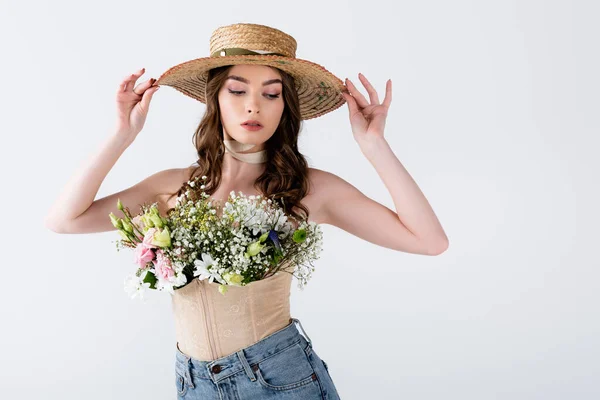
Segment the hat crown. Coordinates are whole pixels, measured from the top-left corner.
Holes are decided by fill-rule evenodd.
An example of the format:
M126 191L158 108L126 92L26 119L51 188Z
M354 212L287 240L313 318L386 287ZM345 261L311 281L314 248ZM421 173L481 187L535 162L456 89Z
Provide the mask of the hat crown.
M239 23L217 28L212 34L210 40L210 54L226 49L233 48L240 48L258 52L274 53L278 53L287 57L296 58L297 42L293 37L280 30L263 25L243 23Z

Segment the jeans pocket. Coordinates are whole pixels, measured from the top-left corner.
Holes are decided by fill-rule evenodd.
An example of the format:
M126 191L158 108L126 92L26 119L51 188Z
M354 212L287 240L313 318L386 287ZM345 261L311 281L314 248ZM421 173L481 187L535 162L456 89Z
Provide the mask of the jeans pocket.
M316 381L317 377L312 366L299 342L285 348L253 365L252 367L257 377L257 381L264 387L277 391L288 390L298 388Z

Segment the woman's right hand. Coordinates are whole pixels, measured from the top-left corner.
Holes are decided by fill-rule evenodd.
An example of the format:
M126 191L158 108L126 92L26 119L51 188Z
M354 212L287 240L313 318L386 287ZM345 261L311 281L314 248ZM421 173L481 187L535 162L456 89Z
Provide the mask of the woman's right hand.
M122 135L125 139L132 142L143 127L148 113L150 102L154 93L158 90L159 86L152 86L156 80L150 79L135 86L137 80L145 71L144 67L142 69L124 79L119 86L116 99L117 105L117 117L116 130L118 135Z

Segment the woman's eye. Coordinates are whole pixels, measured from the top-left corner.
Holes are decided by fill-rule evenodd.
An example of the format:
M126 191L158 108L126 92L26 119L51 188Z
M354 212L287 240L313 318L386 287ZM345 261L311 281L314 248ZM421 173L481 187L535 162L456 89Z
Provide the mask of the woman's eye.
M230 94L239 95L245 93L245 91L236 91L229 89L228 88ZM274 99L279 98L279 94L275 95L271 94L266 94L266 96L270 99Z

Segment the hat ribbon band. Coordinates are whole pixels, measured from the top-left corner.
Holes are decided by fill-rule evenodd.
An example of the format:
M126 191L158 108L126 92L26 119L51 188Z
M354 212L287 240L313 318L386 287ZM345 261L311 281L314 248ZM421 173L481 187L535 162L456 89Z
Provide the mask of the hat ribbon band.
M254 51L242 48L228 48L224 49L218 50L211 54L211 57L231 56L234 55L274 55L287 57L283 54L277 53L261 53Z

